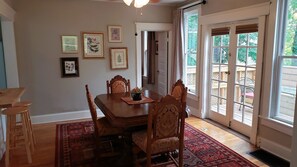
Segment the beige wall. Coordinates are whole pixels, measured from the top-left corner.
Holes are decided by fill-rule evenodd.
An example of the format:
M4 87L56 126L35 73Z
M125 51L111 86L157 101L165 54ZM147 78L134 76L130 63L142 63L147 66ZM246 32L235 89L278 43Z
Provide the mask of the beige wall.
M13 0L2 0L4 1L13 8Z
M88 109L85 94L84 85L89 84L90 89L94 96L98 94L106 92L106 81L118 74L130 79L132 89L136 84L136 70L135 65L136 61L135 48L135 21L142 22L171 22L172 7L160 6L147 6L142 9L143 16L136 16L135 8L129 7L122 3L110 3L85 0L28 0L24 1L16 1L14 6L16 11L15 28L16 41L20 81L20 85L27 89L22 99L28 99L33 101L32 115L40 115L83 110ZM82 46L79 45L79 54L61 54L61 35L75 35L79 36L79 43L81 43L80 34L82 31L95 32L103 32L105 45L104 48L105 59L82 59ZM128 47L129 70L110 70L109 51L109 47ZM80 77L74 78L61 78L60 61L60 57L79 57L79 63ZM123 30L123 43L109 43L107 39L107 25L121 25Z
M213 13L220 12L233 9L249 6L262 3L264 2L268 2L271 0L207 0L207 1L206 5L203 5L202 8L202 15L212 14Z

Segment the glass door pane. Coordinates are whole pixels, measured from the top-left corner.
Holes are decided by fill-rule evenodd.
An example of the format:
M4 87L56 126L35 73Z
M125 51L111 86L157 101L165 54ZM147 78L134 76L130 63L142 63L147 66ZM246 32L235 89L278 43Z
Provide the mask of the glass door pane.
M229 70L228 71L229 45L229 34L227 35L221 35L213 36L212 55L211 70L212 68L211 79L211 99L210 103L211 109L212 111L220 114L226 116L227 92L227 86Z
M233 119L252 127L253 110L254 90L255 86L256 70L257 50L258 34L259 33L255 32L253 33L245 33L237 35L237 49L235 70L234 97L234 105Z

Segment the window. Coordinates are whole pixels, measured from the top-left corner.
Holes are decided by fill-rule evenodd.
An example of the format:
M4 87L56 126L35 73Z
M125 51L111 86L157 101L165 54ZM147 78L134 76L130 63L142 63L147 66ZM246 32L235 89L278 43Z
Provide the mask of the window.
M196 70L198 64L197 60L197 56L198 36L198 11L197 7L184 11L184 30L185 38L184 43L185 41L184 66L184 79L183 79L185 83L188 88L188 91L194 94L197 94L196 88L197 82L196 84L197 79Z
M271 115L272 118L291 124L293 123L296 94L297 76L297 0L284 0L282 6L283 6L282 11L279 15L280 21L282 23L278 28L283 32L279 39L279 47L277 59L276 63L278 71L278 76L276 77L277 81L275 87L277 87L277 95L276 102L277 106L274 108L278 109Z

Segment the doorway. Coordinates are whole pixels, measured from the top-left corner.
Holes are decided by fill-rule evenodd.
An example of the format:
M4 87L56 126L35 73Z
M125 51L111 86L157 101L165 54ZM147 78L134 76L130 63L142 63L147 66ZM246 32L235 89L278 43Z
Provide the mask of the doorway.
M250 21L248 22L244 22L229 24L222 26L217 26L211 29L211 41L210 48L211 52L210 69L209 73L210 77L209 97L209 118L249 137L251 136L252 130L254 113L258 113L258 108L260 92L258 87L260 86L262 69L262 52L259 50L263 50L263 40L259 40L264 36L264 33L258 31L258 25L257 21Z
M149 32L153 32L162 33L158 36L162 38L161 36L167 34L167 41L163 41L167 43L167 54L161 54L164 55L172 55L172 24L168 23L136 23L136 59L137 57L136 64L136 86L141 87L142 87L142 63L143 59L142 52L143 54L142 45L143 47L142 38L142 32L147 31ZM169 69L171 69L171 63L172 59L171 56L167 56L167 75L163 74L166 75L165 80L167 77L167 81L160 81L163 79L157 78L158 82L157 83L163 82L164 85L166 85L164 89L165 94L167 94L169 90L168 89L170 88L171 72ZM159 48L162 46L160 45L165 46L158 41L158 54L160 55L162 48ZM158 61L158 64L162 63L162 61ZM159 73L161 73L161 70L159 70ZM157 68L154 69L157 70ZM158 73L158 71L155 72Z
M168 91L168 86L167 88L168 82L168 32L164 31L165 32L143 31L141 32L142 46L142 82L142 88L156 92L157 92L161 95L166 95Z

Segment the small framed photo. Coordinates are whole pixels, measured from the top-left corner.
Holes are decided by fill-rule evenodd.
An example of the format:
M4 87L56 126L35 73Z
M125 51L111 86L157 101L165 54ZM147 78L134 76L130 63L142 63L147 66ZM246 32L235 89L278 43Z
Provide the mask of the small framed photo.
M63 78L66 77L79 77L79 67L78 58L76 57L65 57L60 59L61 61L61 75Z
M86 58L104 58L104 34L102 33L86 32L82 32L83 50L83 57Z
M78 53L78 37L74 35L62 35L61 37L62 49L62 53L68 54L69 52L69 54L74 53Z
M108 26L108 36L109 42L114 43L122 42L122 27L120 26Z
M120 48L110 48L110 61L111 69L128 69L128 60L127 47L122 47Z

